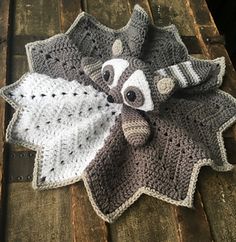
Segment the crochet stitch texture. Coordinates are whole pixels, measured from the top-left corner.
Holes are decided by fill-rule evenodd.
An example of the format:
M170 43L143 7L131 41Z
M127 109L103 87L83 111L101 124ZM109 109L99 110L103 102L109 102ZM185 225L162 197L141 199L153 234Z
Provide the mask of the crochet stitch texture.
M199 171L202 166L209 166L218 171L227 171L233 168L227 161L222 135L223 131L236 121L236 103L233 97L218 89L222 83L225 68L224 57L213 60L200 60L190 56L174 25L158 28L150 24L147 13L140 7L136 5L128 24L120 30L112 30L102 25L89 15L84 13L80 14L67 32L52 37L46 40L29 43L26 47L30 69L33 73L28 73L17 82L2 89L1 95L17 110L7 130L7 140L37 150L33 184L35 188L42 189L66 185L83 179L91 202L98 215L108 222L112 222L144 193L174 204L189 207L193 206L193 196Z
M17 82L2 89L2 96L17 110L7 129L7 140L12 143L20 144L29 148L37 151L36 161L34 171L33 184L34 188L42 189L62 186L79 181L84 170L90 162L96 155L97 151L104 146L104 141L110 134L110 128L114 125L116 116L120 113L120 105L114 104L108 104L105 98L105 94L96 90L90 86L84 86L75 81L69 82L61 78L53 79L45 75L34 73L27 73Z

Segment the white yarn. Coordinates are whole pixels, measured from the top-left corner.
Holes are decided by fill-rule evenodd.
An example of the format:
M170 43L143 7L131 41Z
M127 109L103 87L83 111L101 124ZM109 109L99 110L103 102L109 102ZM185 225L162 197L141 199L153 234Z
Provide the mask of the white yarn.
M110 128L114 125L116 116L120 114L121 110L121 105L107 103L105 94L96 90L90 86L84 86L75 81L69 82L61 78L53 79L45 75L34 73L28 73L21 78L18 82L3 88L1 94L13 107L18 109L14 117L8 126L7 135L8 141L23 145L38 151L33 181L35 188L46 188L62 186L79 180L84 170L95 157L99 149L103 147L105 139L110 135Z

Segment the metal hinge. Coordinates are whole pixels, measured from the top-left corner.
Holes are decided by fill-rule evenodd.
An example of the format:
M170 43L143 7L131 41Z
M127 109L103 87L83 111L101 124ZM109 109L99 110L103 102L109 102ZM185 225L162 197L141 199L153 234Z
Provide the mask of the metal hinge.
M10 182L27 182L32 181L33 167L34 166L35 152L31 151L19 151L10 153L10 155L8 159L7 170L7 181Z

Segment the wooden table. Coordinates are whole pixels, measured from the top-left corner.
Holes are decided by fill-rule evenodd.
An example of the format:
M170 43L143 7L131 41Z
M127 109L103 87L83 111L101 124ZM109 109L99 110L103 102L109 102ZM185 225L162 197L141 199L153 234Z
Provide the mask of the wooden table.
M4 134L6 123L11 115L10 107L0 98L0 182L2 186L0 191L2 227L1 232L5 232L5 240L12 242L19 241L68 242L72 241L89 242L97 241L144 242L162 241L181 242L197 241L201 242L214 241L221 242L226 241L231 242L236 240L236 171L225 173L217 173L208 168L203 168L200 174L195 199L195 210L188 209L171 205L154 198L144 195L132 206L113 224L107 224L96 215L89 202L84 186L80 183L54 190L40 192L32 190L30 181L21 182L26 178L17 178L20 182L14 180L8 181L16 162L33 162L33 156L24 148L5 144ZM236 97L236 75L212 18L208 10L205 0L128 0L70 0L0 0L0 87L15 81L28 69L24 45L29 42L40 39L44 39L60 32L64 32L83 9L93 15L104 24L117 29L127 23L135 2L141 4L149 13L153 22L158 25L176 24L191 53L199 57L214 58L222 55L226 57L227 71L222 88ZM236 125L224 133L230 163L236 163Z

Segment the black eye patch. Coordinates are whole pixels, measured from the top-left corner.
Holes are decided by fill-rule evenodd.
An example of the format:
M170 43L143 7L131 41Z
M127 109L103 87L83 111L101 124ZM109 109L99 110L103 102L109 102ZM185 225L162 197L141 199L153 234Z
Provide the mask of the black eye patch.
M102 71L102 77L105 82L109 85L112 85L114 77L114 70L112 65L108 65L104 67Z

